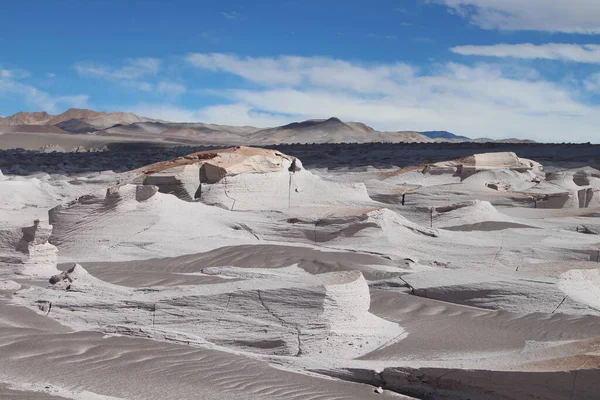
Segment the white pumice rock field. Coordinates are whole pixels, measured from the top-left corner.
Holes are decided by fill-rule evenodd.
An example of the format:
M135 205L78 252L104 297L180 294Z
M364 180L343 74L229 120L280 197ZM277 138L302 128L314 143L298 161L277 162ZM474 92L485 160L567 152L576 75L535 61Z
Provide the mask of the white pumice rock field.
M70 173L0 174L0 394L36 393L41 398L114 399L366 399L370 398L595 400L600 397L600 173L592 167L545 165L512 152L485 153L400 168L306 168L301 159L278 150L239 146L201 151L125 171Z

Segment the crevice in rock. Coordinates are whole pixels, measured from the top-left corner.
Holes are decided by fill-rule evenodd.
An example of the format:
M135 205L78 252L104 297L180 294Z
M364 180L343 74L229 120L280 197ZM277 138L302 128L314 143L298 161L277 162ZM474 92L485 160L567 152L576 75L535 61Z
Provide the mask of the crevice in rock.
M280 322L283 326L295 329L297 337L298 346L298 350L295 356L298 357L303 354L302 353L301 328L297 325L291 324L286 321L282 318L275 314L265 303L260 290L257 290L258 298L261 304L266 311Z

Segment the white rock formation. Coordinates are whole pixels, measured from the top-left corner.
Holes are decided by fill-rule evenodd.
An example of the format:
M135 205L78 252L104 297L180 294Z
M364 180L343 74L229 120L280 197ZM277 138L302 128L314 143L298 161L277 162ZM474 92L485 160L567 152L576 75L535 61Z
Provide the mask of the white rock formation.
M222 273L244 279L238 282L151 290L134 290L104 282L89 275L82 266L75 264L71 269L49 278L56 292L41 294L39 289L32 289L23 293L22 301L40 305L35 296L43 296L46 304L52 304L53 317L73 327L85 328L90 317L98 321L104 332L130 332L133 327L146 335L159 339L168 332L178 332L175 340L213 343L222 346L254 353L286 356L328 358L333 356L352 359L406 337L407 333L397 324L375 316L369 312L370 296L367 282L359 271L332 272L313 276L295 267L272 270L247 270L243 268L213 268L206 272L211 275ZM111 307L103 307L108 296L111 300ZM40 311L47 314L49 307L42 307ZM127 321L136 321L132 328Z
M20 289L22 286L18 283L14 281L10 280L0 280L0 291L15 291Z
M283 210L295 207L320 207L325 206L340 207L372 203L364 184L353 184L327 181L315 176L310 172L303 170L291 173L284 169L278 172L259 174L241 174L231 177L225 177L216 183L203 186L202 201L208 204L221 204L232 210Z
M143 181L143 185L152 185L157 187L163 193L172 194L186 201L192 201L200 198L201 193L200 172L200 167L196 164L177 166L161 171L147 175Z
M58 251L56 247L47 242L52 232L52 226L45 222L35 220L33 226L21 228L8 228L0 229L0 276L12 277L15 274L33 276L46 277L56 273L57 255Z
M514 152L500 152L498 153L489 153L477 154L455 160L439 162L431 165L428 170L433 171L437 170L446 171L453 171L459 174L463 179L479 171L496 170L502 169L522 172L531 171L541 171L542 165L534 161L523 158L519 158Z
M118 260L156 258L209 250L225 245L251 243L256 243L257 239L250 231L240 228L241 217L217 207L211 207L198 202L186 202L174 196L158 192L157 186L125 184L109 188L104 196L83 196L72 202L49 210L50 220L54 227L53 241L60 248L62 261Z
M589 168L583 168L551 173L547 174L545 181L541 182L530 188L522 191L523 192L534 197L536 201L536 208L588 208L600 206L600 171L587 167Z
M489 231L513 228L531 228L531 226L499 212L493 205L486 201L473 200L467 202L459 203L446 206L433 208L431 217L433 227L438 228L460 231Z
M558 286L566 295L578 302L586 304L600 312L600 269L593 269L577 270L570 270L561 275Z
M300 160L272 150L243 147L196 153L167 162L155 164L132 172L134 181L142 179L144 184L156 185L162 193L173 193L180 198L188 201L198 199L207 204L220 205L231 210L281 210L293 207L342 206L371 202L364 184L354 184L326 181L303 169Z

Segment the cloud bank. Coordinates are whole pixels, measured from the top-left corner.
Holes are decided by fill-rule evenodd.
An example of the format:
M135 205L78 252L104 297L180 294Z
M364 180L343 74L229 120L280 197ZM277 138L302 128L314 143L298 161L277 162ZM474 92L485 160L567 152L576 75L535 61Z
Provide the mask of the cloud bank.
M600 33L600 3L596 0L428 0L433 3L444 4L453 12L469 20L474 24L484 29L495 29L515 31L528 30L588 34L595 34Z
M523 59L534 59L557 60L581 63L585 63L600 64L600 45L592 44L573 44L551 43L539 45L535 45L530 43L522 44L499 44L487 46L474 46L470 45L453 47L451 51L457 54L472 56L505 57L509 57Z
M578 89L542 79L535 70L508 68L491 64L480 64L473 66L451 63L440 64L426 72L403 63L367 64L322 57L301 57L289 56L257 58L243 57L230 54L212 54L194 53L185 57L189 64L202 70L235 75L254 85L253 89L234 87L217 91L229 104L196 110L192 116L202 116L206 121L224 124L239 123L239 118L246 124L258 126L271 125L274 120L285 121L336 116L344 120L362 121L382 130L448 130L474 137L490 137L494 138L525 137L541 141L595 140L595 127L600 121L599 107L582 102ZM232 110L240 111L242 117L233 117Z

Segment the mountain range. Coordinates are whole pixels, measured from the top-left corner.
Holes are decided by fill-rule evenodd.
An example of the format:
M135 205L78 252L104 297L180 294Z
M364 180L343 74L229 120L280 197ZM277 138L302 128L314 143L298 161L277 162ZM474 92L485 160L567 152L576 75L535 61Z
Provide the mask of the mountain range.
M246 126L236 126L220 125L197 122L187 123L177 123L137 116L133 113L117 112L101 112L92 110L72 108L59 115L52 115L45 112L20 112L5 118L0 118L0 133L27 133L99 136L117 137L142 140L159 140L171 142L192 144L229 145L249 144L260 145L291 143L357 143L380 142L398 143L403 142L464 142L472 139L445 131L434 131L422 132L412 131L382 132L360 122L344 122L337 118L309 120L266 129ZM475 139L472 141L494 141L490 139Z

